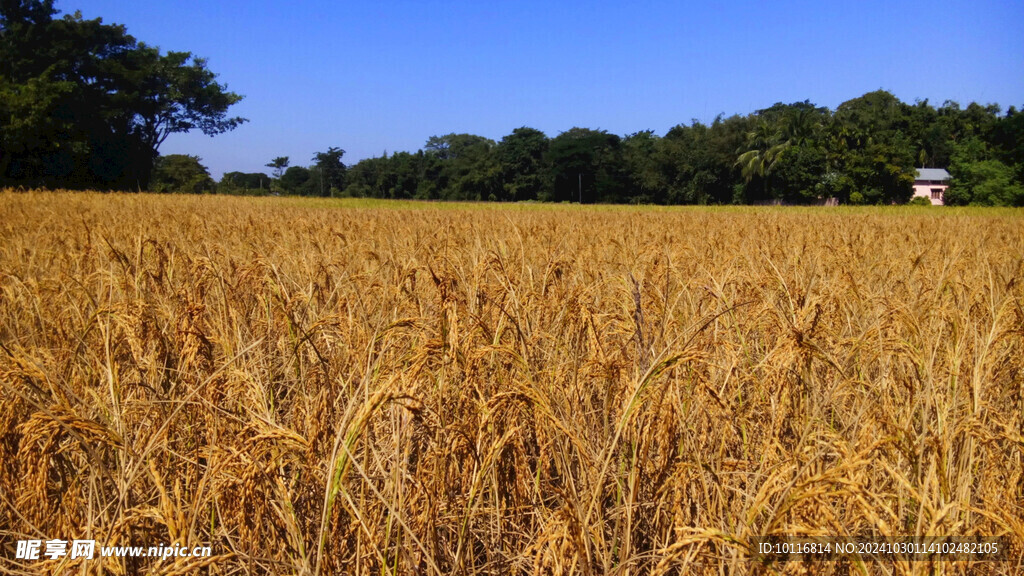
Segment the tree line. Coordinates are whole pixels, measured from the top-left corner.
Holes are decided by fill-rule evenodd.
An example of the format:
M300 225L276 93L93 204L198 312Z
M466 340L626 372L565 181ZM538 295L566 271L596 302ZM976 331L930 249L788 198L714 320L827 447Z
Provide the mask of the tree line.
M257 181L264 192L378 198L479 201L539 201L599 203L707 204L766 203L813 204L833 198L844 204L888 204L909 202L917 167L947 167L954 178L945 203L1024 206L1024 114L1012 107L1002 114L999 105L961 104L949 101L936 108L926 100L909 104L880 89L843 103L833 110L807 102L779 103L748 115L720 116L708 125L698 121L676 125L661 137L648 129L621 137L603 130L574 127L553 137L530 127L517 128L497 142L479 135L454 133L429 138L421 150L370 157L346 168L340 159L344 151L336 148L328 163L319 153L310 167L288 166L288 158L278 158L276 175L227 173L217 189L254 192Z
M772 203L810 204L835 199L842 203L885 204L908 202L917 167L947 167L954 178L945 199L947 204L1024 205L1024 114L1011 106L1004 114L998 105L906 103L882 89L842 103L834 111L806 101L772 106L746 115L720 116L710 123L677 124L660 137L649 129L622 136L598 129L575 127L552 137L534 128L520 127L496 142L484 136L454 133L429 137L421 150L380 155L345 166L341 147L316 153L305 167L283 156L267 162L268 173L228 172L216 183L195 155L158 155L159 147L170 134L198 130L212 136L235 128L247 120L227 113L242 98L218 82L204 60L186 52L163 52L130 36L123 26L83 19L79 13L59 17L52 0L0 0L0 186L179 192L262 193L441 200L685 204Z

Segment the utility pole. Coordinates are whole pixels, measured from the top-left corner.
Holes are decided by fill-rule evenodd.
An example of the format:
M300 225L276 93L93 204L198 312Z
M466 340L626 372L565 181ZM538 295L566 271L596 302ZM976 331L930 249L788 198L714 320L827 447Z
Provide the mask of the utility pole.
M582 179L581 174L582 173L578 172L578 176L579 196L579 203L582 204Z

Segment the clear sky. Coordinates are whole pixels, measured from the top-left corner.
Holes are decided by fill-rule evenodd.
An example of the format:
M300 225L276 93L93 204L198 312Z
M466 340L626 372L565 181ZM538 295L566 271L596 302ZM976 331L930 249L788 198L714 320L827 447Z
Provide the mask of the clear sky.
M231 112L251 121L230 133L211 138L198 134L170 136L160 152L198 154L217 180L224 171L270 172L264 165L276 156L290 156L293 165L310 165L313 154L333 146L344 148L346 164L387 151L417 151L430 136L464 131L498 140L520 125L537 128L552 136L577 125L623 135L648 128L662 135L675 124L712 120L718 114L746 114L777 102L809 101L833 109L842 102L881 87L907 102L925 98L938 107L946 99L1024 107L1024 0L989 0L913 2L896 0L768 2L596 1L381 1L377 2L232 0L153 2L134 0L57 0L57 9L123 25L138 39L166 50L184 50L208 58L209 66L230 89L246 97Z

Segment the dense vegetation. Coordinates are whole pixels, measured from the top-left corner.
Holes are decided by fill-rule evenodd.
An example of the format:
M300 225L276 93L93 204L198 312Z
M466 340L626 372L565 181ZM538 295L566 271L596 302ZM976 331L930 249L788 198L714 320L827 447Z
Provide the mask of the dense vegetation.
M1020 574L1024 561L1024 310L1024 219L1008 211L787 210L614 208L530 204L495 211L491 205L415 204L196 196L0 193L0 550L0 572L53 574L538 575L573 574ZM999 537L1010 546L1004 562L828 562L761 565L748 560L753 539L764 534ZM210 544L215 558L15 560L13 539L37 537L94 538L102 545Z
M430 137L421 150L365 159L348 168L342 161L344 150L335 147L314 155L311 166L290 165L289 157L277 157L267 164L274 174L227 172L216 185L197 157L180 154L158 158L159 146L169 134L197 129L211 135L235 128L245 120L226 113L241 97L217 83L203 60L185 52L162 52L132 38L123 27L74 15L57 18L52 0L5 0L0 3L0 186L240 193L269 193L415 199L683 204L769 203L816 203L832 197L843 203L891 204L909 201L916 167L947 167L955 179L946 199L949 204L1024 205L1024 113L992 105L945 103L937 108L925 101L907 104L881 89L843 103L833 111L806 101L772 106L745 116L718 117L709 125L696 121L671 127L663 137L647 130L623 136L577 126L552 137L529 127L518 128L497 142L482 136L455 133Z
M275 189L289 194L418 199L686 204L771 203L808 204L834 198L845 204L905 203L910 197L916 167L948 167L955 183L947 197L947 204L1024 205L1024 115L1011 108L1002 115L998 106L972 103L964 108L950 101L935 109L927 100L908 105L886 91L875 91L843 103L834 111L805 102L775 105L746 116L719 117L708 126L697 121L672 127L662 138L648 130L622 137L599 130L573 128L552 138L535 129L521 127L497 142L473 134L452 134L430 137L422 150L365 159L345 170L338 157L327 165L320 156L311 168L289 167L274 180L264 174L228 173L221 182L221 190L231 191ZM328 166L335 168L327 184L318 175Z

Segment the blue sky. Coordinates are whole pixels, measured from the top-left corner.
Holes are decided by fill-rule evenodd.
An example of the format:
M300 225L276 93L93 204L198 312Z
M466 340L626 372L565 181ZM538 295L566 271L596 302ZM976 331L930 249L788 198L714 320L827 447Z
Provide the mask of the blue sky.
M57 9L123 25L138 39L166 50L190 51L209 60L209 66L230 89L246 97L231 111L251 121L233 132L212 138L197 134L170 136L160 152L198 154L217 180L224 171L269 172L263 165L276 156L290 156L293 165L310 165L313 154L336 145L346 150L346 164L387 151L418 150L431 135L465 131L498 140L518 126L531 126L553 136L574 126L603 129L621 135L647 129L663 134L675 124L711 120L718 114L746 114L774 103L808 100L834 109L839 103L882 87L908 103L923 98L937 105L948 99L1024 107L1024 4L1021 0L956 2L653 2L466 1L316 2L57 0Z

